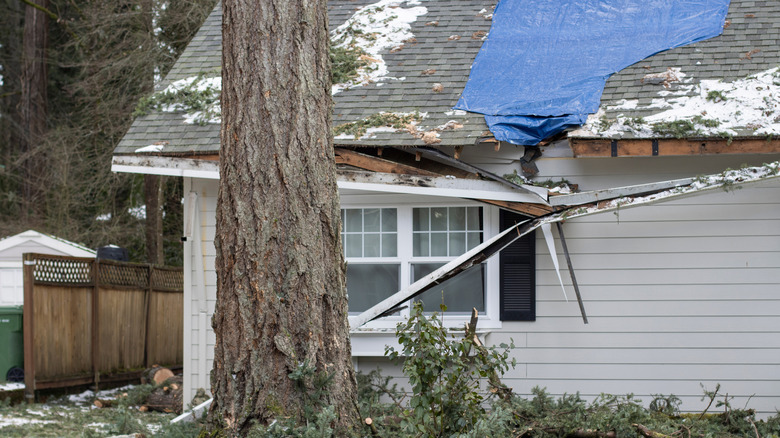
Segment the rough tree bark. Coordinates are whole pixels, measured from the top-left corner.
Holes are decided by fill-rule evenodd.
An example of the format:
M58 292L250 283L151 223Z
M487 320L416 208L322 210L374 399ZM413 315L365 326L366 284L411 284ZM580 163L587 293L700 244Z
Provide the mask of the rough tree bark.
M223 74L220 182L217 210L217 303L212 323L216 334L214 366L211 379L214 398L211 413L231 435L246 433L252 419L267 424L274 419L288 417L301 419L307 399L288 375L299 366L307 366L334 376L322 404L334 406L338 417L335 426L341 430L355 428L359 423L348 329L344 261L341 251L339 206L331 137L331 109L326 0L292 0L284 2L228 0L223 1Z
M21 87L21 96L19 109L22 126L20 153L23 161L21 182L22 186L22 218L29 220L32 210L42 208L42 188L38 181L42 176L45 163L39 144L46 130L47 102L47 73L46 54L48 43L48 15L40 9L27 5L25 13L23 36ZM49 8L49 0L42 0L37 3L43 8Z

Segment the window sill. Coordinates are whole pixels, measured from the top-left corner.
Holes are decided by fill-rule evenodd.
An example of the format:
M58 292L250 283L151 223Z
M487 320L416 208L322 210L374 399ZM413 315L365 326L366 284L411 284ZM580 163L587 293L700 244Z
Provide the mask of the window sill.
M355 329L350 329L352 349L352 356L357 357L380 357L385 356L385 346L392 346L396 351L400 351L401 348L397 341L395 327L390 327L382 326L372 327L372 322L365 326ZM478 321L477 334L484 342L484 337L488 334L496 330L501 328L501 321L488 319ZM464 325L470 318L463 317L445 316L445 324L456 337L460 334L462 337Z

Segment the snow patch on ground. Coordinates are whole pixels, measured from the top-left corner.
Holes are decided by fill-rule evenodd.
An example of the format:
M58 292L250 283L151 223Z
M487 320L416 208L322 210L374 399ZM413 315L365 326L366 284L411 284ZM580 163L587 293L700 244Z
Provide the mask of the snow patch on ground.
M742 79L731 82L712 80L703 80L698 84L686 85L691 81L681 72L674 70L674 74L680 84L671 89L665 89L658 92L663 98L653 99L650 105L640 107L637 100L623 100L612 106L601 108L598 113L590 116L583 128L586 134L594 134L602 136L616 136L631 134L637 137L645 137L654 136L653 125L682 121L690 122L697 135L735 136L746 130L754 135L780 135L780 66ZM605 120L605 110L613 111L622 109L629 110L659 109L663 111L638 119L619 115L613 120Z
M81 404L86 403L90 403L96 398L107 398L118 393L127 391L133 388L135 385L128 385L121 387L107 390L103 390L96 393L91 390L87 390L79 394L74 394L67 396L67 400L72 403L77 403Z
M55 423L51 420L42 420L26 418L21 418L15 417L15 418L0 416L0 428L10 426L19 426L29 424L38 424Z
M22 389L26 388L25 387L24 383L19 383L7 382L9 383L4 383L0 384L0 391L12 391Z
M420 1L381 0L356 11L351 18L331 32L331 41L336 42L336 47L345 48L359 48L369 55L365 59L369 64L359 69L357 77L346 83L332 85L332 94L351 88L385 80L403 80L403 78L396 78L388 76L388 68L380 52L387 50L402 49L403 43L415 37L411 31L411 25L422 15L427 14L427 8L419 6ZM408 6L415 6L407 8L401 7L404 3Z

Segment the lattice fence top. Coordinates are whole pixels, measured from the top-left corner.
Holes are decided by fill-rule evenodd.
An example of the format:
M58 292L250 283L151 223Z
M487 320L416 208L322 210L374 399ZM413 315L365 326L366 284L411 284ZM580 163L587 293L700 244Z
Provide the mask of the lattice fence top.
M98 271L98 284L102 286L115 286L139 289L149 289L151 276L152 289L163 291L183 291L183 268L154 266L123 262L100 260ZM64 284L82 286L94 286L94 270L98 263L96 259L46 255L38 254L25 254L25 264L34 264L33 277L35 282L54 284Z
M93 262L89 259L57 258L50 258L36 257L35 261L34 276L35 281L51 283L83 284L88 285L92 283L91 266Z
M109 264L100 263L99 272L99 284L104 285L123 286L134 287L142 289L148 288L148 275L149 271L148 267L144 266Z
M155 289L168 290L183 290L184 285L183 282L183 273L181 269L154 269L152 272L152 284Z

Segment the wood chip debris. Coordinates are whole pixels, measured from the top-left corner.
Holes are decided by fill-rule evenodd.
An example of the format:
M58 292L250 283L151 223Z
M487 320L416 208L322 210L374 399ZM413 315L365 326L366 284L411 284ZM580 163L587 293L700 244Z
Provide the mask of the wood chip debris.
M661 73L654 73L648 74L643 77L641 81L642 84L648 83L649 84L662 84L666 88L670 88L670 84L673 82L679 82L680 80L676 73L674 69L670 67L665 72Z

